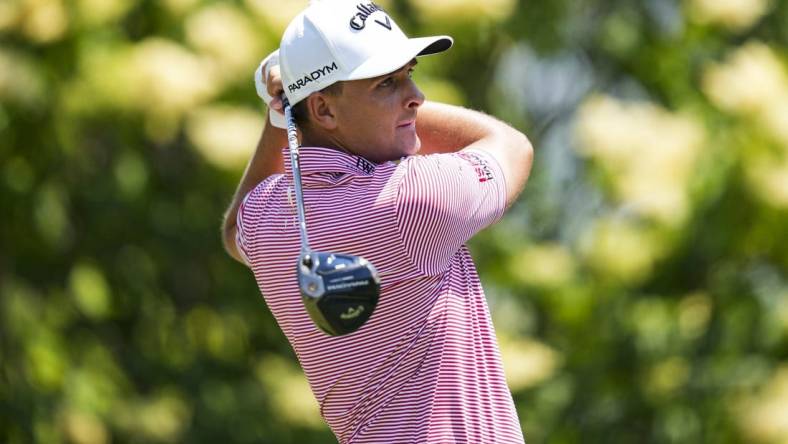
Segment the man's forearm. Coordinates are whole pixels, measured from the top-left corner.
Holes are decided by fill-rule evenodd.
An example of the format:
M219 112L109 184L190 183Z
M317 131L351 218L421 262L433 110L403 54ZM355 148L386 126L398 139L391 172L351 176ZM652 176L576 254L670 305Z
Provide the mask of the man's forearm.
M225 247L232 256L239 258L235 253L234 237L237 213L241 203L248 192L261 182L271 175L284 172L282 153L282 148L287 145L286 131L271 125L270 120L266 118L266 123L257 147L247 166L234 196L231 204L224 216L223 229L223 238Z
M419 109L416 122L417 132L422 144L419 154L449 153L455 152L493 134L504 124L482 113L464 108L435 102L426 101Z
M523 188L529 176L533 160L533 148L527 136L503 122L485 114L460 107L436 103L425 102L420 109L417 118L417 132L422 142L420 154L445 153L455 152L467 148L486 152L496 160L502 171L506 188L506 202L507 208L512 205Z

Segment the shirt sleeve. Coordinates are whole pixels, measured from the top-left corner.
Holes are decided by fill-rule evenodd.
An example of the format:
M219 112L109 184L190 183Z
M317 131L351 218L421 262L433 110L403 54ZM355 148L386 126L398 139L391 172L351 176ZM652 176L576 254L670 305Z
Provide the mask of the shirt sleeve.
M248 247L248 230L246 221L247 217L246 214L248 201L256 189L252 189L243 199L239 208L236 218L236 225L237 227L235 241L239 252L244 262L247 266L251 266L251 262L249 258Z
M464 150L456 153L409 157L401 162L398 168L403 168L398 186L396 208L398 228L407 253L421 272L432 275L445 271L453 257L463 244L479 231L500 219L505 211L506 201L506 189L503 174L496 160L486 152L473 150Z
M236 223L237 229L235 241L239 252L247 266L251 266L251 259L254 254L254 245L256 234L255 234L264 218L265 203L269 197L272 190L281 178L282 174L275 174L268 177L247 193L240 204L236 219Z

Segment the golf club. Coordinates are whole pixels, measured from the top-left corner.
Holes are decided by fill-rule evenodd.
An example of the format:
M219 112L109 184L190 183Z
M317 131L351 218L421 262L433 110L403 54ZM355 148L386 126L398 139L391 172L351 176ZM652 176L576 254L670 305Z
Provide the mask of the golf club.
M283 101L292 169L300 231L301 248L297 266L297 275L301 296L308 313L316 325L327 334L334 336L349 334L359 329L371 316L378 302L380 287L380 278L374 266L362 257L346 254L311 251L308 240L299 161L299 147L296 125L288 99L283 96Z

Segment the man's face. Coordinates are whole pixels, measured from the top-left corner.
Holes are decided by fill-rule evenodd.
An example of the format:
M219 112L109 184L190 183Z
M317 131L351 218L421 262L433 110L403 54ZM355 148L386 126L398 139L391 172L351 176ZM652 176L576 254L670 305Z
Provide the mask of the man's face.
M410 77L416 63L415 59L394 73L374 78L345 82L341 94L335 97L337 127L334 136L346 150L375 162L394 160L417 153L420 147L420 141L416 133L416 116L418 108L424 101L424 96Z

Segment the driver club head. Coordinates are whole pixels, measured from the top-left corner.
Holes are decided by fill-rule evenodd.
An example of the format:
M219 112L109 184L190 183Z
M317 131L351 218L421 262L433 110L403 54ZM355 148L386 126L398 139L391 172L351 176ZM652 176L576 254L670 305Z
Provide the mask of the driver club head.
M300 255L297 266L297 270L300 292L308 313L317 326L326 333L333 336L349 334L360 328L371 316L378 302L380 287L380 278L374 266L366 260L358 256L343 254L308 251Z

